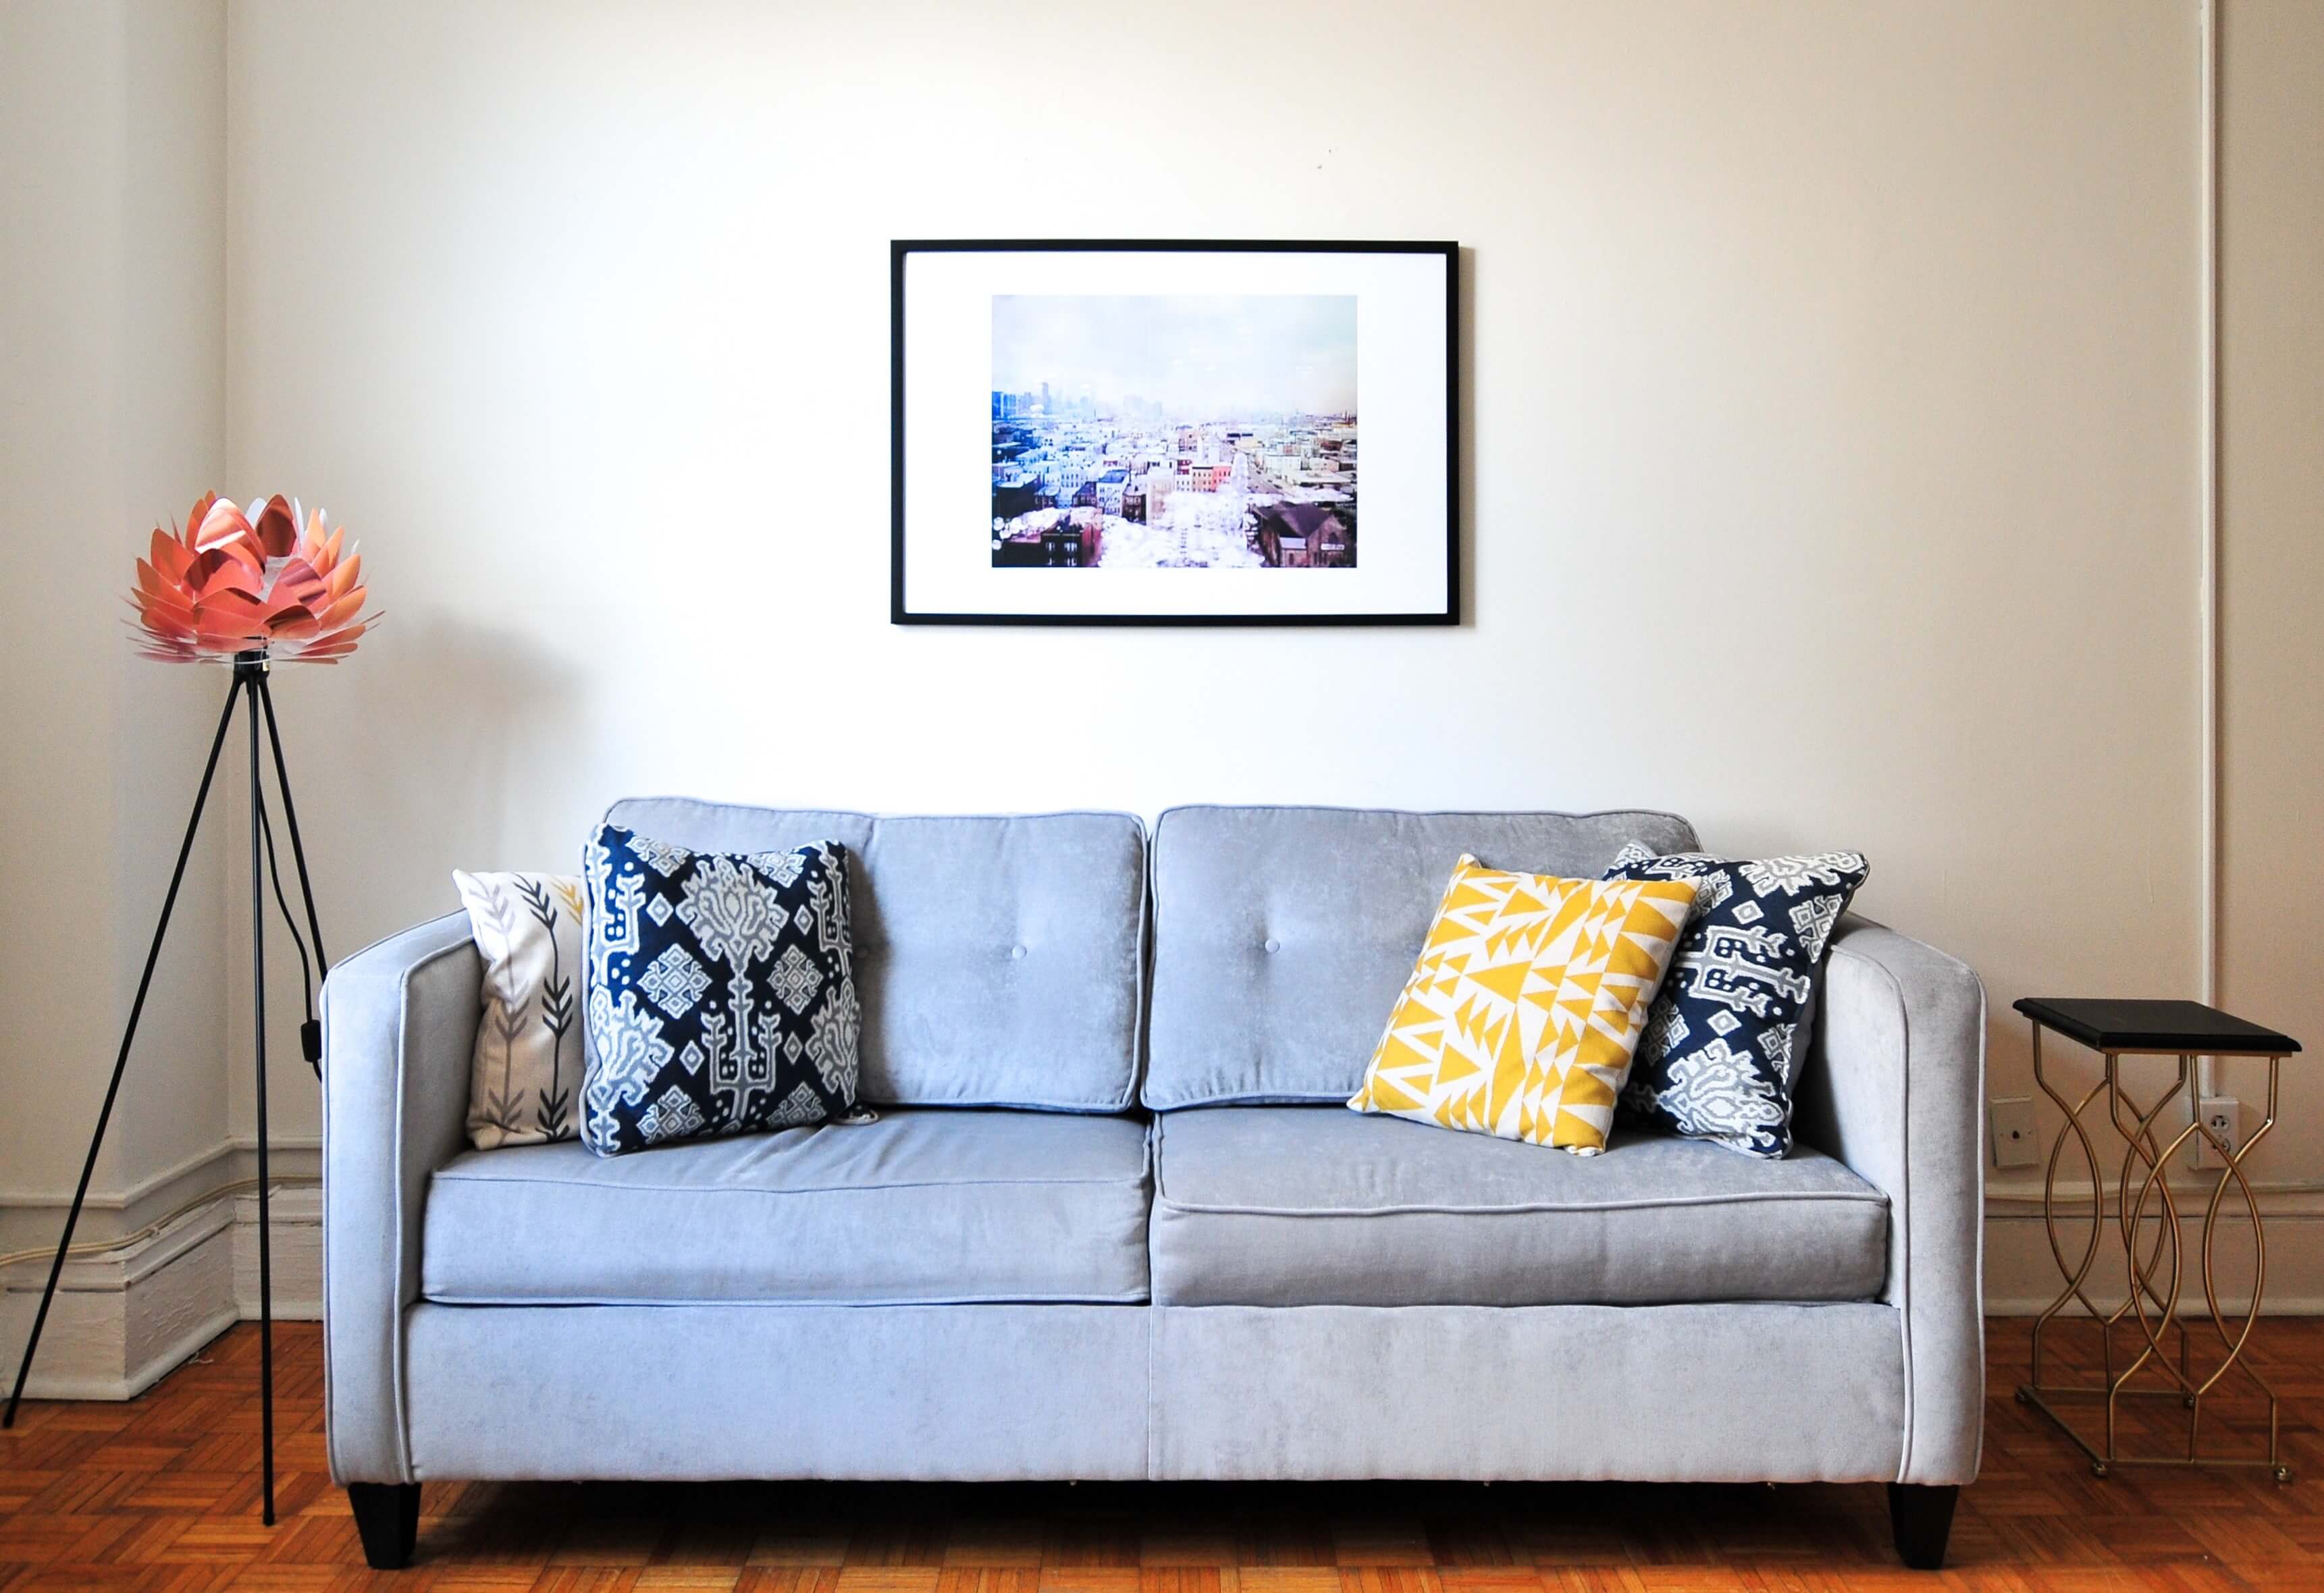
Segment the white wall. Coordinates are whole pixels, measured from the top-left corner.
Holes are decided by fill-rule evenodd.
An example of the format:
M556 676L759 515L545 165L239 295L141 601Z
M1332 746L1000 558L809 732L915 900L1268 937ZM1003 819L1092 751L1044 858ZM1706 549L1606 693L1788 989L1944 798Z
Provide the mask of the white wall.
M1992 988L1995 1093L2030 1087L2011 999L2029 990L2196 994L2200 981L2199 37L2193 0L1595 5L1284 5L1253 41L1246 8L1198 2L1171 14L1207 69L1143 95L1089 7L0 0L0 459L25 578L3 583L11 900L82 904L0 943L11 1013L0 1089L44 1106L0 1124L0 1195L67 1192L223 679L134 662L114 623L138 530L208 486L296 490L350 523L390 622L345 668L283 672L277 686L333 951L453 906L449 867L563 865L606 799L641 789L922 810L1231 799L1682 808L1724 847L1861 846L1876 860L1864 908L1969 957ZM1157 214L1187 235L1458 237L1466 246L1466 627L1448 632L919 631L886 625L886 242L890 236L1144 233ZM2232 0L2223 91L2224 999L2324 1043L2313 975L2317 682L2318 145L2324 12L2294 0ZM106 1188L118 1194L252 1127L242 979L242 788L231 780L171 954ZM290 1045L295 969L277 956L277 1137L314 1132L314 1091ZM1091 686L1079 713L1028 712L1015 683L1062 668ZM2278 1183L2324 1174L2324 1134L2296 1128L2264 1159ZM1634 640L1642 609L1684 617L1655 647Z
M0 476L8 506L10 574L0 584L0 630L10 649L0 688L9 751L0 764L9 922L0 950L8 1018L0 1036L0 1250L53 1234L60 1212L21 1213L24 1201L65 1202L78 1173L226 684L223 673L165 668L134 659L121 622L143 529L176 515L224 468L225 14L223 0L9 0L0 13ZM218 820L195 858L95 1186L100 1205L84 1232L106 1232L109 1205L224 1144Z
M313 803L334 938L349 944L452 906L449 867L563 865L605 801L635 790L934 810L1250 799L1443 806L1672 806L1737 849L1856 845L1876 861L1863 907L1970 958L2006 1004L2029 990L2193 992L2197 972L2197 36L2185 4L1289 5L1252 41L1241 7L1180 7L1172 30L1220 45L1158 97L1127 92L1088 7L246 4L234 11L232 474L304 485L360 531L389 623L349 668L282 688ZM1467 254L1468 626L1446 633L895 630L886 623L887 241L892 236L1111 234L1158 213L1192 235L1458 237ZM1063 669L1089 686L1079 709L1036 708L1021 683ZM1996 1018L1996 1078L2023 1075L2018 1027Z

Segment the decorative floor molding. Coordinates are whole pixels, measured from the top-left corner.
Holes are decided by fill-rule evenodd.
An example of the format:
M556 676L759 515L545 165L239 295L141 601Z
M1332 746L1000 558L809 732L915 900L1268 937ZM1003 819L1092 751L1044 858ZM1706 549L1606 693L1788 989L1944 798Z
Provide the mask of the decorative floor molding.
M26 1390L28 1397L114 1400L134 1398L234 1323L258 1316L256 1193L226 1189L170 1220L159 1231L111 1250L68 1259ZM320 1320L320 1188L310 1183L277 1187L271 1201L275 1316L280 1320ZM45 1260L9 1266L0 1282L0 1364L12 1379L49 1270ZM228 1146L216 1165L232 1172L244 1147ZM295 1148L269 1159L295 1164L303 1159ZM149 1187L158 1193L180 1175L174 1171Z
M319 1321L321 1317L321 1192L318 1184L277 1189L272 1199L271 1236L273 1313L278 1320ZM235 1195L233 1285L235 1305L241 1320L256 1321L260 1314L258 1257L258 1202L254 1190Z
M255 1137L244 1136L227 1140L138 1182L125 1190L92 1191L85 1202L76 1241L103 1242L140 1229L178 1208L256 1175ZM25 1248L52 1247L70 1202L70 1192L0 1190L0 1255ZM318 1178L320 1171L320 1139L316 1135L274 1140L270 1156L270 1174L278 1180Z

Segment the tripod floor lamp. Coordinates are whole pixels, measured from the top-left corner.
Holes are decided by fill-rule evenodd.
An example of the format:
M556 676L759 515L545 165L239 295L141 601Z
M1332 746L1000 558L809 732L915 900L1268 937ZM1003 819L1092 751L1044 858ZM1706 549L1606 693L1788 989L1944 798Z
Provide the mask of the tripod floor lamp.
M300 1040L305 1059L320 1074L320 1031L314 1016L314 984L327 963L268 679L274 662L335 662L351 652L374 616L364 616L359 555L345 548L345 529L329 530L320 510L303 522L297 504L276 495L249 513L213 493L196 503L183 533L153 531L149 558L138 560L134 603L143 656L168 662L219 662L231 666L230 684L78 1183L0 1426L13 1426L81 1213L208 796L237 705L246 709L261 1310L263 1519L274 1524L272 1298L264 941L266 874L299 953L307 1000ZM304 910L305 941L283 889L262 778L262 720Z

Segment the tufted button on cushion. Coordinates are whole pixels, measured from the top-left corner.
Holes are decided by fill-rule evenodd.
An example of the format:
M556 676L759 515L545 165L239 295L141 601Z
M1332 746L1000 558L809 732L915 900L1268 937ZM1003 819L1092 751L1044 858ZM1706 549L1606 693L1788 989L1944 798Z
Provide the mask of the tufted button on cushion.
M1632 839L1667 853L1692 849L1693 832L1683 820L1661 814L1420 814L1311 808L1176 807L1158 819L1152 845L1154 929L1144 1105L1156 1110L1232 1102L1345 1102L1356 1089L1427 935L1453 862L1465 851L1492 867L1591 879ZM1277 922L1300 935L1300 955L1279 962L1260 944Z
M880 817L832 811L756 809L673 798L618 803L611 822L695 851L752 852L833 840L846 845L856 982L862 1005L860 1098L871 1104L1033 1108L1068 1111L1119 1111L1130 1102L1139 1052L1146 852L1136 816L1077 814L1004 817ZM1031 958L1026 931L1042 935L1042 955Z
M1278 952L1280 948L1280 943L1278 939L1269 936L1264 943L1264 950L1270 954Z

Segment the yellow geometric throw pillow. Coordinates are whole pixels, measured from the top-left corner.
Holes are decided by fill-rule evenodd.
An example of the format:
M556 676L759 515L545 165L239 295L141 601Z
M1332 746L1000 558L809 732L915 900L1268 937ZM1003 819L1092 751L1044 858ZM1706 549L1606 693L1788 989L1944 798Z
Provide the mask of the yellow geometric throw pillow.
M1465 854L1457 865L1423 950L1351 1107L1591 1155L1604 1149L1617 1101L1654 999L1696 898L1694 881L1589 881L1487 870Z

